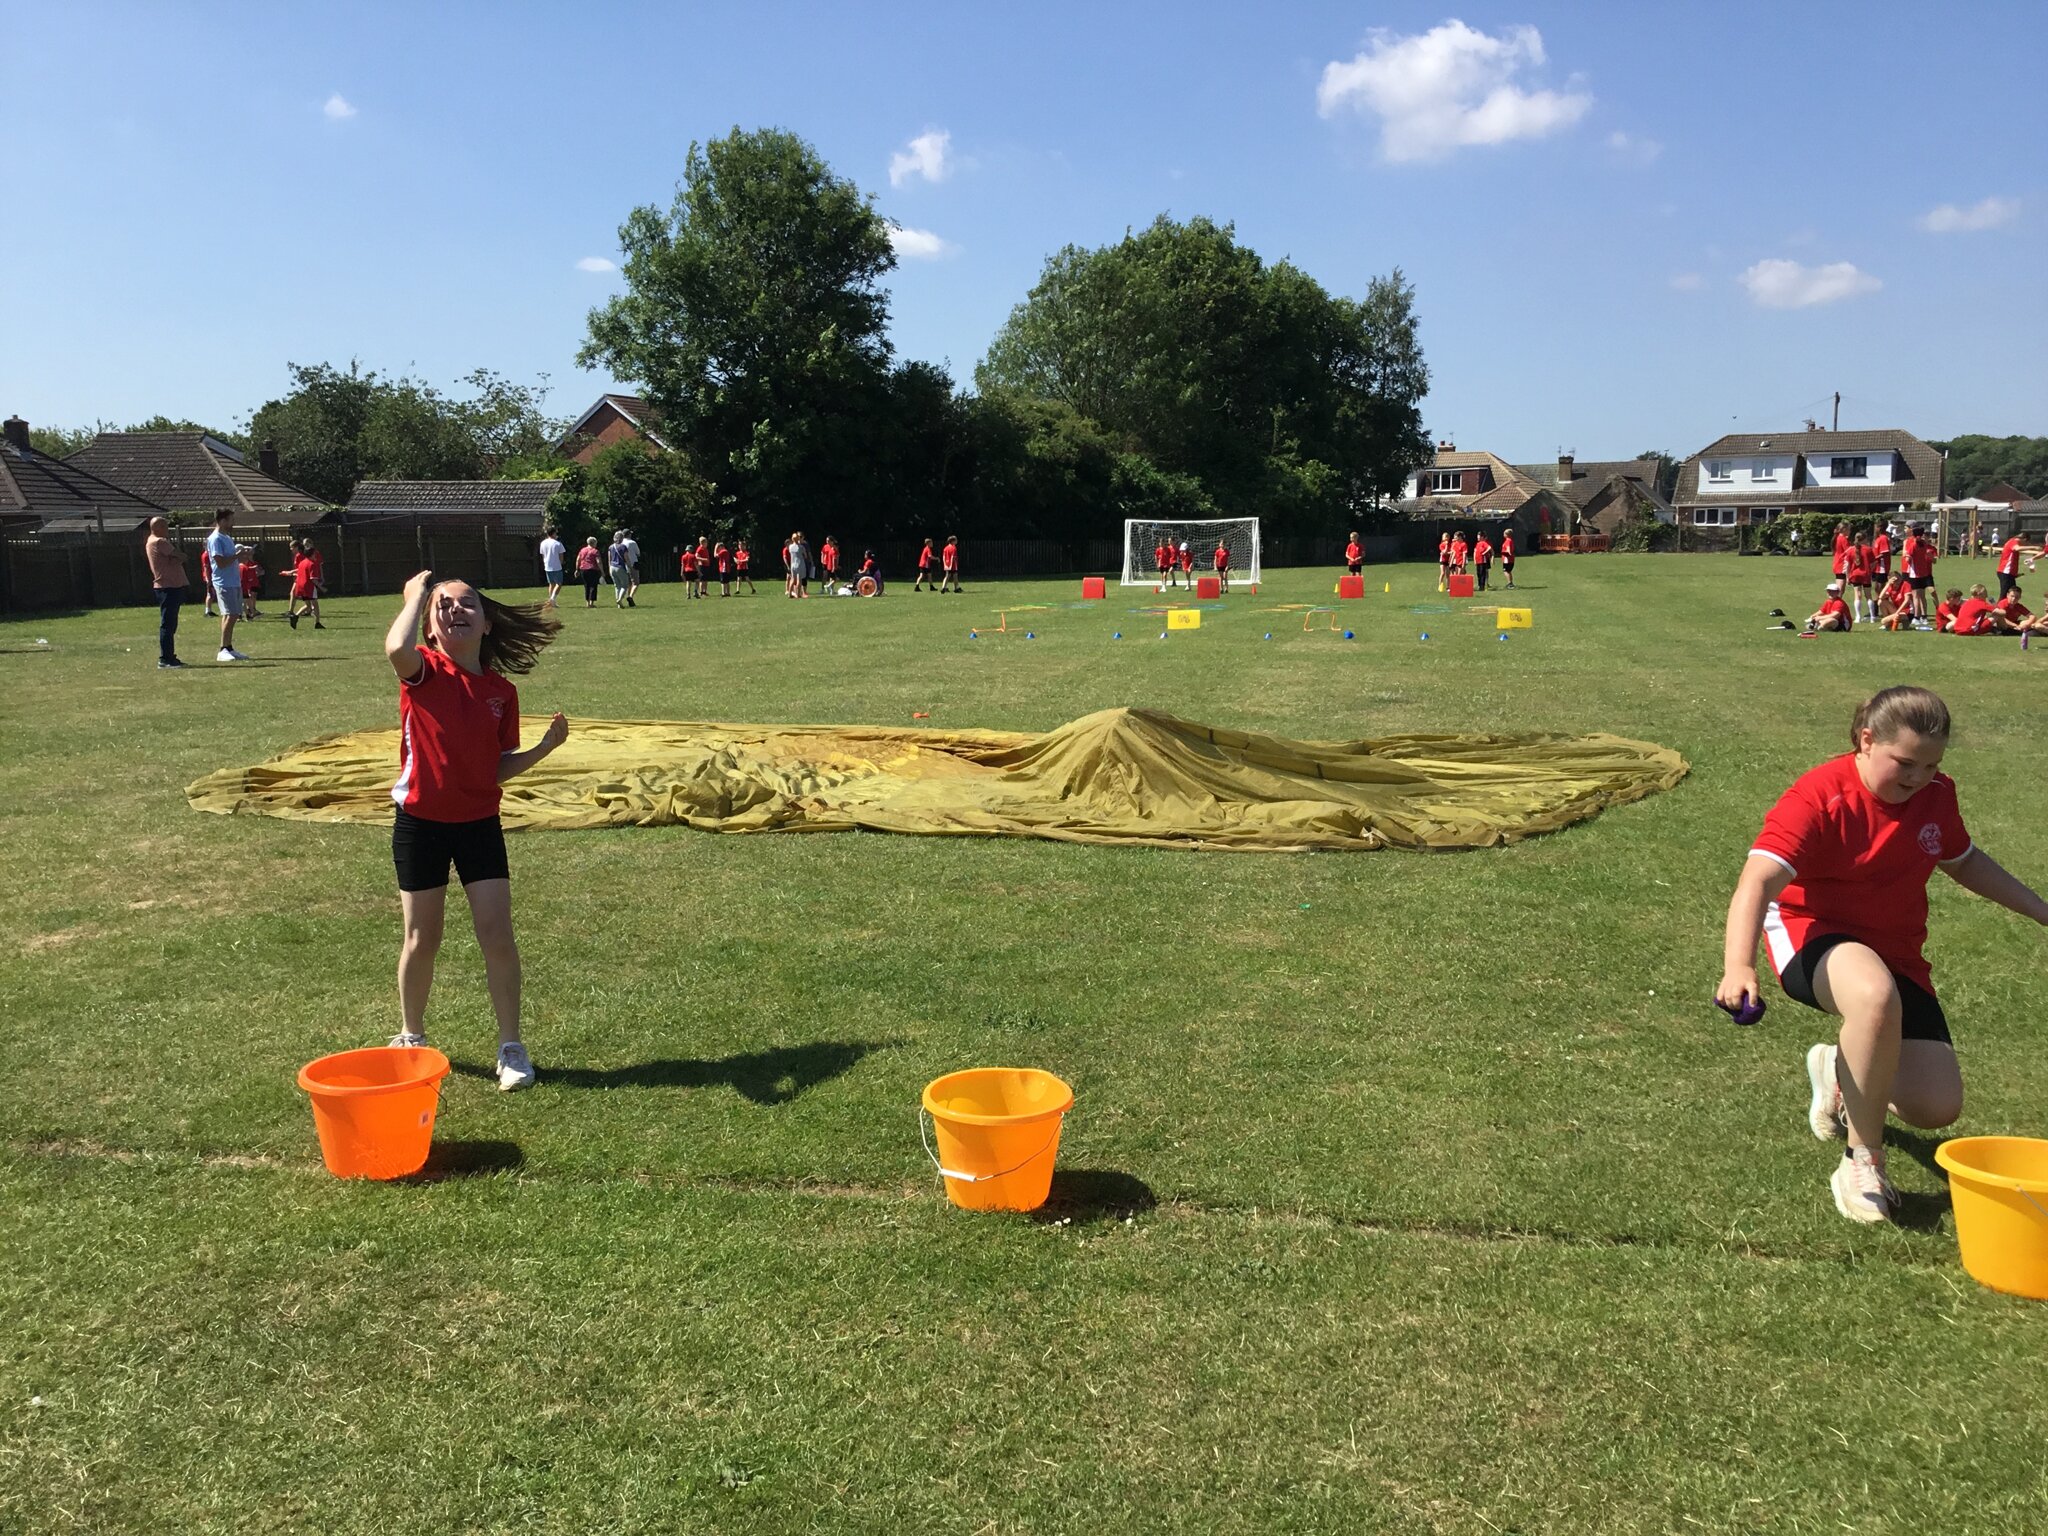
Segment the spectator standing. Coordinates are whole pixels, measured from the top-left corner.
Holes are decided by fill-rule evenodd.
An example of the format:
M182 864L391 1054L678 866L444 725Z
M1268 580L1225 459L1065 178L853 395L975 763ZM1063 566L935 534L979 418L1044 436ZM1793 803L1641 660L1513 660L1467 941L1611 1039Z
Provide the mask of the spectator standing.
M159 669L183 668L184 664L176 655L175 642L180 610L188 591L188 574L182 554L170 538L168 519L158 516L151 519L145 551L160 615L159 634Z
M231 662L249 659L233 647L234 629L243 612L243 603L237 546L233 536L234 511L228 507L217 510L214 530L206 539L205 550L208 556L212 590L220 612L220 644L216 661Z

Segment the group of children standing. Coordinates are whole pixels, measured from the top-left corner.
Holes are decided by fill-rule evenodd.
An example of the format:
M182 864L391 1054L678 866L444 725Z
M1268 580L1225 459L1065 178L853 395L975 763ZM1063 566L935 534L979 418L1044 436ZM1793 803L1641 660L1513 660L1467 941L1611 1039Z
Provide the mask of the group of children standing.
M1468 554L1472 562L1476 590L1482 592L1488 589L1492 564L1497 553L1501 563L1507 589L1515 589L1514 573L1516 558L1513 527L1502 530L1500 545L1496 547L1482 529L1469 544L1463 531L1441 533L1439 544L1439 591L1447 590L1450 575L1465 573Z
M1974 585L1967 596L1958 587L1936 597L1933 572L1940 555L1936 542L1918 524L1908 525L1894 561L1894 545L1886 528L1852 535L1845 523L1834 534L1833 573L1820 608L1806 619L1807 632L1847 632L1856 622L1871 622L1890 630L1909 629L1970 635L2005 634L2027 637L2044 625L2023 603L2018 576L2023 555L2040 553L2027 550L2016 535L2005 540L1998 562L1999 596L1993 601L1983 583Z
M1195 587L1194 555L1187 541L1183 540L1176 544L1169 538L1165 538L1155 547L1155 564L1160 584L1163 588L1184 585L1191 590ZM1224 592L1229 592L1230 552L1226 543L1219 540L1214 551L1205 558Z

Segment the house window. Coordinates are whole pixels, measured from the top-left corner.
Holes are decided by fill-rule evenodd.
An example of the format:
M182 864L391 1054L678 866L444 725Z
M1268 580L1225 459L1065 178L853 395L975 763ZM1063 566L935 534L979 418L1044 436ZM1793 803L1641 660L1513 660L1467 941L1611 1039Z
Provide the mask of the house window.
M1457 493L1461 487L1461 472L1456 470L1432 471L1430 477L1430 489L1432 493Z
M1710 481L1724 482L1732 480L1733 466L1731 461L1722 460L1718 461L1707 461L1707 476Z
M1734 526L1736 521L1736 509L1732 507L1694 507L1692 521L1695 527Z
M1831 458L1830 478L1835 480L1850 479L1861 479L1867 477L1867 456L1838 456Z
M1776 480L1776 470L1774 466L1767 464L1759 464L1752 467L1751 473L1753 481L1760 482L1770 482Z
M1751 520L1753 524L1775 522L1783 516L1784 508L1780 507L1761 507L1752 509Z

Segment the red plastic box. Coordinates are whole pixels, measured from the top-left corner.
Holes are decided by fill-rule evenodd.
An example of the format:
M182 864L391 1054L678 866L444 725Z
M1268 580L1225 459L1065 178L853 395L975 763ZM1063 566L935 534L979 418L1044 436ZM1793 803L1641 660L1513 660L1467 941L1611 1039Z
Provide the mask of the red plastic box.
M1364 578L1359 575L1347 575L1340 576L1338 584L1338 597L1346 599L1359 599L1365 596Z
M1221 579L1214 576L1199 576L1196 582L1196 595L1198 599L1215 599L1221 597Z
M1082 599L1102 599L1106 597L1106 579L1098 576L1083 577L1082 586Z
M1452 573L1448 576L1447 595L1454 598L1463 597L1468 598L1475 595L1474 577L1468 573Z

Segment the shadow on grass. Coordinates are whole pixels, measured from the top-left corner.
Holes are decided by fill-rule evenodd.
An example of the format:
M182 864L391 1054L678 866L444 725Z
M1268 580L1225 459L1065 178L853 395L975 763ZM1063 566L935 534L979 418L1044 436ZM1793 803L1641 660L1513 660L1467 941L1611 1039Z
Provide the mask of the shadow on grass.
M413 1184L431 1184L449 1180L491 1175L515 1170L523 1165L523 1153L515 1143L499 1140L437 1140L431 1146L427 1161L420 1171L399 1182Z
M1938 1192L1902 1192L1893 1213L1893 1224L1909 1230L1927 1232L1937 1230L1951 1209L1951 1196L1945 1188ZM1893 1124L1887 1126L1886 1137L1888 1145L1902 1150L1946 1183L1947 1175L1935 1158L1935 1151L1947 1138L1938 1135L1926 1134Z
M809 1089L845 1073L874 1051L893 1048L895 1041L824 1041L738 1054L719 1059L661 1059L613 1068L542 1068L541 1082L578 1089L729 1087L754 1104L772 1106L788 1103Z
M1109 1220L1120 1220L1154 1210L1157 1204L1156 1196L1142 1180L1122 1171L1101 1169L1055 1169L1047 1202L1031 1215L1038 1222L1068 1221L1080 1225Z

